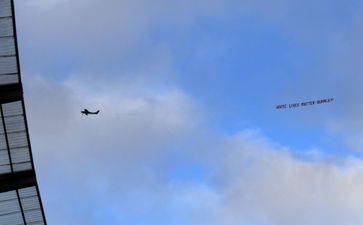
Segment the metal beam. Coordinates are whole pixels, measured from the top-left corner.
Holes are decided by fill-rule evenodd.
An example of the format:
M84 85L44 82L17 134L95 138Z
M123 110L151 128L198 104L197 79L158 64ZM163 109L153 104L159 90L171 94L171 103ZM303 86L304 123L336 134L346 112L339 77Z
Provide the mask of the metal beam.
M23 94L22 85L19 83L15 83L17 84L0 85L0 104L8 103L11 102L16 101L20 101L22 98Z
M16 190L29 187L36 186L35 170L29 170L27 171L18 172L5 174L0 175L0 193L9 191Z

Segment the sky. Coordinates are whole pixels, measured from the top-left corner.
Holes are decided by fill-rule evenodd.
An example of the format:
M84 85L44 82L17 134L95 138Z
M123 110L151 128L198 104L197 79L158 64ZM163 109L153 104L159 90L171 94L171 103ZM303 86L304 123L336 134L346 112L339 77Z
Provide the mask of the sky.
M56 225L118 225L122 224L149 225L362 225L363 177L363 108L360 103L363 99L363 61L362 26L363 2L356 0L339 1L255 0L176 0L170 1L152 0L22 0L15 3L20 60L29 128L38 181L48 223ZM277 111L276 105L316 100L334 97L332 103ZM79 113L84 108L101 111L98 116L84 116Z

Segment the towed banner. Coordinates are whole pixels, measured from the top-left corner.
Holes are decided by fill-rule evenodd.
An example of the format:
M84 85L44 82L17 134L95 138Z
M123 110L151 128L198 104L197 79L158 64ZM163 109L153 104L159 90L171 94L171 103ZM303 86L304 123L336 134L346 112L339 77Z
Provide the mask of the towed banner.
M309 106L324 104L330 103L334 101L334 98L330 98L326 99L322 99L309 101L303 102L294 103L288 104L284 104L276 105L276 109L282 109L295 108Z

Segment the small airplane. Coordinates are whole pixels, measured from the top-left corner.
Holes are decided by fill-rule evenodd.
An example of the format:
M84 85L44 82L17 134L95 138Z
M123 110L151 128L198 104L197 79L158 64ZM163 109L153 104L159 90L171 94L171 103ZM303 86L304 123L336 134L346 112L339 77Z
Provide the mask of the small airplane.
M94 114L96 115L101 111L99 110L95 112L90 112L89 110L85 109L82 111L81 112L81 113L87 116L89 115L87 114Z

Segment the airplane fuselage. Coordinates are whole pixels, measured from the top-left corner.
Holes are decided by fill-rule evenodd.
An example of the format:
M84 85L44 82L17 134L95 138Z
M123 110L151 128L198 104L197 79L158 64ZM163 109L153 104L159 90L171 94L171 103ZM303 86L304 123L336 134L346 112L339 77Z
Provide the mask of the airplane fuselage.
M101 111L99 110L95 112L92 112L86 109L85 108L82 112L81 110L81 113L87 116L90 114L98 115L97 114Z

